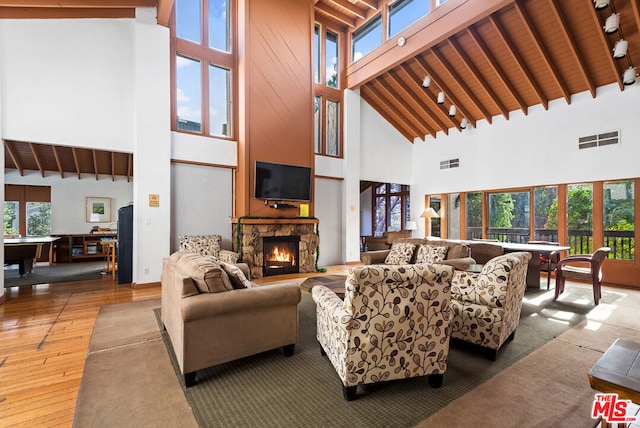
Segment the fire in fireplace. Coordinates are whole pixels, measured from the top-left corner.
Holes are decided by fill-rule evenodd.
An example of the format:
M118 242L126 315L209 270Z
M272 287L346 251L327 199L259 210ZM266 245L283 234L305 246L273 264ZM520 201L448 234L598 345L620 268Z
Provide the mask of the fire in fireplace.
M299 273L298 261L300 236L296 235L292 236L263 237L263 275L266 276L293 273Z

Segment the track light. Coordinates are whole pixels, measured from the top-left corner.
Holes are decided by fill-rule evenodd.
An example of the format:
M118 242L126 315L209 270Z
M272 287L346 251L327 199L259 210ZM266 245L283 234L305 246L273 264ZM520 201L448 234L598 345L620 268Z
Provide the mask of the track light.
M620 14L618 13L612 13L606 20L604 28L606 34L612 34L618 31L620 20Z
M440 92L438 93L437 102L439 104L444 104L445 97L444 92Z
M623 81L623 84L628 86L634 84L636 79L636 67L631 66L626 70L625 70L622 77Z
M628 43L625 39L620 39L620 40L616 42L614 47L613 54L613 58L617 60L618 59L624 59L627 53Z
M455 117L456 113L456 107L455 105L451 105L449 111L449 116L451 117Z
M599 10L603 10L607 8L609 5L610 1L608 0L594 0L595 5L595 9L599 11Z
M424 78L422 85L424 88L428 88L431 82L431 79L429 75L426 75Z
M463 118L461 121L460 125L461 129L466 129L466 128L468 124L468 122L466 118Z

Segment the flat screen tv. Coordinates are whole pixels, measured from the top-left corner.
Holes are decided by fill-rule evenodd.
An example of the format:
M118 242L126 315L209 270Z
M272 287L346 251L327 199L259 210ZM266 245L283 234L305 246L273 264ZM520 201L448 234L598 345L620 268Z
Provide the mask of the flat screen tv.
M279 201L311 201L311 167L306 167L273 163L260 161L256 161L255 170L254 195L256 199L261 199Z

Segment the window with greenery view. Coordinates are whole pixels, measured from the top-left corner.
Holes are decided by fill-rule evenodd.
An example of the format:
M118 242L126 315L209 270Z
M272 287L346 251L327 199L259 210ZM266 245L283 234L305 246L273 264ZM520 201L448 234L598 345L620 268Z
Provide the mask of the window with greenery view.
M502 242L512 242L525 243L529 241L529 217L530 213L529 194L528 190L520 192L496 193L489 194L488 199L489 229L487 238L496 239Z
M446 213L447 225L447 239L459 239L461 231L460 218L460 199L461 195L457 193L447 195Z
M635 211L634 182L630 180L605 182L603 186L604 245L612 249L608 257L618 259L631 260L635 260Z
M589 183L573 184L567 186L567 219L568 245L571 247L570 254L589 254L593 252L593 186L590 182Z
M557 233L558 225L558 190L557 186L545 186L534 188L534 240L541 241L558 242L558 237Z
M373 214L374 236L378 237L382 236L385 231L401 231L409 218L410 213L409 190L409 186L392 183L381 183L374 187L374 207Z
M5 201L4 206L4 235L19 235L19 201Z
M482 218L483 214L482 205L482 192L470 192L466 194L466 239L482 239L483 235L482 230Z

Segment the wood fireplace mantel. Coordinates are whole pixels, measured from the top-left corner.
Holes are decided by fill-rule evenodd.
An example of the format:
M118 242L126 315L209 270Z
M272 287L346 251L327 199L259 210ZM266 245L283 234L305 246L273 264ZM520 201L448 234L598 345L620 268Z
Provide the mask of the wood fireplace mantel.
M262 218L240 218L241 224L250 224L254 225L265 224L315 224L319 223L319 220L314 218ZM235 218L231 220L232 223L237 224L239 219Z

